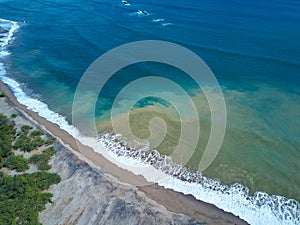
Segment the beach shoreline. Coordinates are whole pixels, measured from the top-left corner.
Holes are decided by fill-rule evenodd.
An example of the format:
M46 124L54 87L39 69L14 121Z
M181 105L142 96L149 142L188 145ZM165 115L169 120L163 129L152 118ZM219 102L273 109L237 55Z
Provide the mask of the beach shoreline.
M224 211L211 204L196 200L192 195L185 195L176 191L164 188L156 184L152 184L146 181L144 177L135 175L131 172L121 168L109 161L100 154L95 152L92 148L85 146L57 125L50 122L36 113L28 109L23 105L19 103L11 92L4 83L0 80L0 90L4 92L9 102L29 120L45 130L59 141L62 145L68 149L78 158L83 161L88 163L92 167L100 170L109 176L112 181L117 181L130 186L135 186L148 197L171 212L188 215L198 221L207 221L207 224L247 224L247 223L230 213ZM149 185L143 186L136 186L142 182Z

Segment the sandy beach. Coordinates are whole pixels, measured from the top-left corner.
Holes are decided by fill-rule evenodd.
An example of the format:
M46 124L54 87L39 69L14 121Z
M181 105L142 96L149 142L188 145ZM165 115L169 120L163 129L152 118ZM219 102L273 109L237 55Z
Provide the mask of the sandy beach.
M162 208L165 208L168 212L187 215L202 224L247 224L247 223L230 213L225 212L210 204L196 200L193 196L187 195L170 190L165 189L155 184L151 184L144 186L135 186L135 184L148 182L141 176L137 176L126 170L120 168L106 159L101 155L95 152L90 148L84 145L63 130L57 125L52 123L41 117L36 113L29 110L18 102L6 86L0 81L0 90L5 93L8 101L7 104L10 104L26 118L39 127L47 132L58 140L58 142L72 153L74 158L81 162L86 162L90 167L94 169L95 173L99 172L105 174L105 177L111 181L116 187L122 183L126 186L126 191L135 190L145 197L146 201L153 201ZM55 205L47 206L49 211L51 207L55 207ZM127 201L131 201L131 197L128 197ZM185 224L188 222L181 222L180 224ZM46 213L43 217L47 218ZM73 223L77 225L81 223ZM58 161L61 159L55 159Z

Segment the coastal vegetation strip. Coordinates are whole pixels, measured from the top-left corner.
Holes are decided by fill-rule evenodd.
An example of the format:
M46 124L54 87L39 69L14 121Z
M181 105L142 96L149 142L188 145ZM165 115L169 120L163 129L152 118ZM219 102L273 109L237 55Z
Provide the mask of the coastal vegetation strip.
M42 130L33 130L33 128L27 125L17 128L13 119L15 115L10 118L1 113L0 116L0 199L0 225L15 224L40 224L38 215L40 211L44 210L46 203L51 202L52 194L45 192L51 185L59 183L61 179L59 174L47 172L52 167L48 163L51 158L56 152L55 148L50 145L54 142L53 138L45 138Z

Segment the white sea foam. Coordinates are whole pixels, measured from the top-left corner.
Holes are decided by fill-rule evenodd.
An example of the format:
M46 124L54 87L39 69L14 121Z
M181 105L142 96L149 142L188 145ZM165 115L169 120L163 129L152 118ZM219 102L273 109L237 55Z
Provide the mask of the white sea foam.
M6 20L4 19L0 19L0 23L2 28L5 29L9 28L8 33L4 33L4 36L3 41L0 46L0 47L4 48L3 47L7 46L12 39L13 37L14 32L19 28L19 25L16 23L18 22ZM10 25L11 23L11 27Z
M258 192L253 196L248 196L248 189L240 184L236 184L229 186L221 185L219 181L215 179L206 178L199 173L192 173L184 167L174 164L169 157L162 156L156 151L149 151L147 145L135 150L127 146L124 142L119 140L119 136L115 135L104 135L98 138L86 137L82 136L76 128L68 123L64 117L50 110L46 104L27 95L22 89L21 85L14 80L6 76L6 72L3 63L0 62L0 79L12 90L18 101L29 109L37 113L41 116L54 123L59 125L61 128L80 140L84 144L91 146L96 151L123 168L130 169L133 173L142 175L149 181L157 181L160 186L178 191L187 194L191 194L198 199L213 204L226 211L231 212L251 224L300 224L300 206L299 202L280 196L270 196L266 193ZM0 19L0 24L4 23L9 30L8 34L1 43L0 54L0 59L8 55L9 53L6 47L13 39L13 34L19 27L16 22Z
M127 6L128 6L132 5L126 0L122 0L122 3Z
M175 25L174 24L169 22L165 22L165 19L161 18L157 18L159 19L153 19L152 22L157 23L158 23L162 26L164 27L169 26Z
M139 10L137 11L129 14L132 16L147 16L152 15L150 13L144 10Z
M169 22L165 23L161 23L161 25L164 27L173 25L173 23L167 23Z
M184 167L174 164L169 157L161 156L157 151L141 150L133 150L120 140L119 136L109 135L102 135L100 140L107 150L113 152L117 159L121 159L121 164L131 165L131 168L137 168L130 171L138 175L143 175L149 182L157 182L161 186L187 194L191 194L197 199L216 205L216 206L241 218L251 224L271 224L275 225L286 224L300 224L300 204L295 200L275 195L271 196L263 192L256 192L253 196L249 196L249 189L239 184L234 184L230 186L223 185L216 179L207 178L198 173L193 173L189 171ZM151 165L151 172L146 173L141 171L138 166L146 167ZM158 182L158 177L163 178ZM166 173L168 177L166 178Z
M0 58L10 55L11 54L7 51L0 51Z
M155 23L162 22L165 20L161 18L157 18L159 19L155 19L151 20Z
M165 22L165 19L161 18L156 18L158 19L152 19L152 22L155 23L159 24L164 27L169 26L175 25L174 24L169 22ZM129 15L132 16L136 16L140 17L144 16L148 16L152 15L147 11L143 10L138 10L138 11L130 13Z

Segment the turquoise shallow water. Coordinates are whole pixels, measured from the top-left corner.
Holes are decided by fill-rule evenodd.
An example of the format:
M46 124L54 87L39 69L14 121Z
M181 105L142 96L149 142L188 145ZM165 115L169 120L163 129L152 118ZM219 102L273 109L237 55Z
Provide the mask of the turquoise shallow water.
M230 185L236 182L247 186L251 192L262 191L272 194L300 200L300 179L298 175L300 168L300 107L299 87L300 77L300 5L298 1L258 1L246 2L234 1L226 2L217 0L213 1L154 1L132 2L130 7L122 5L121 1L29 1L5 1L0 1L0 17L17 21L20 27L14 36L14 40L9 48L11 55L3 59L8 76L16 80L27 94L46 103L51 110L67 118L71 122L73 96L78 82L87 67L101 54L121 44L138 40L153 39L171 41L189 48L200 56L209 66L216 76L223 90L228 113L228 124L223 145L217 158L204 174L209 177L218 178L222 183ZM203 128L203 134L201 142L187 166L192 169L197 168L209 130L209 111L207 103L198 87L184 73L165 65L153 63L141 63L121 70L107 83L101 93L101 100L97 104L96 115L100 130L107 125L106 120L110 118L110 109L113 101L118 92L131 81L148 75L166 77L180 84L192 97L198 105ZM166 153L170 150L165 147L176 143L179 128L176 121L177 117L168 104L156 105L157 99L145 99L137 104L133 116L133 125L136 133L142 136L147 134L147 119L151 118L153 112L162 107L167 119L170 119L170 142L163 143L159 148L160 152ZM145 88L142 87L131 95L140 96ZM119 106L120 113L126 105L126 98ZM140 15L138 10L146 10L150 15ZM159 95L158 87L152 90ZM140 119L134 121L134 116Z

